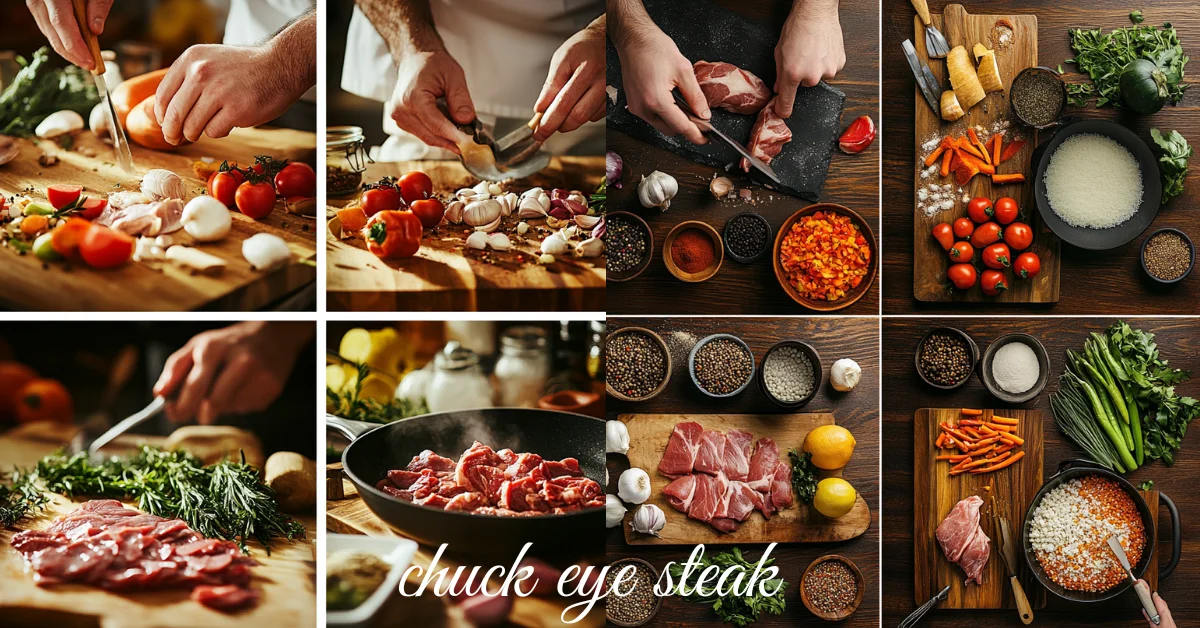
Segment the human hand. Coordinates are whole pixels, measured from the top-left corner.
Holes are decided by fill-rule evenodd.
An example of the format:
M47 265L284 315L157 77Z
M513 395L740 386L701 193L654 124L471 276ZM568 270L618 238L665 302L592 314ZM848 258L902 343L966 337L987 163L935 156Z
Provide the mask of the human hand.
M26 0L27 6L31 12L40 30L48 39L52 47L58 54L72 63L90 71L95 69L95 62L82 36L80 27L76 19L71 0ZM98 36L103 32L105 23L114 0L89 0L87 9L88 25L91 32Z
M797 0L783 28L781 36L775 50L777 77L774 90L779 96L776 100L776 113L785 119L791 116L798 86L812 87L822 80L832 78L844 67L846 59L841 28L839 20L837 0Z
M545 141L555 132L572 132L588 122L602 119L606 114L605 67L605 29L603 23L598 20L574 35L561 45L552 57L549 74L535 105L535 111L544 113L534 135L537 140Z
M401 57L396 88L387 105L391 117L399 128L413 135L431 147L443 148L459 154L458 144L466 135L453 124L467 124L476 118L476 114L462 68L447 51L441 49L431 51L410 51ZM453 122L437 107L437 98L444 98Z
M667 136L682 134L693 144L706 144L707 140L698 127L675 103L672 91L676 86L692 110L707 121L711 116L707 102L697 82L692 65L679 51L673 40L656 27L649 27L622 38L618 51L622 64L622 79L629 110Z
M194 419L203 424L211 424L223 415L257 412L266 409L278 398L294 366L300 350L307 338L303 324L274 322L250 321L200 333L170 356L153 391L155 395L173 397L165 406L168 418L175 422L188 422Z
M1153 592L1152 597L1156 609L1160 617L1160 623L1156 625L1152 622L1144 609L1142 611L1143 616L1152 628L1176 628L1176 624L1173 620L1170 610L1166 602L1161 598L1157 592ZM1137 581L1148 588L1150 586L1142 579Z

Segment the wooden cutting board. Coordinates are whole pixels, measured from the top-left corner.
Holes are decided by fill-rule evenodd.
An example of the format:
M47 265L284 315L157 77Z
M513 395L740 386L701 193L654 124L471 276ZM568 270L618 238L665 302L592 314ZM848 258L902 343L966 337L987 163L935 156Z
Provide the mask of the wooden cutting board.
M915 599L917 604L923 604L948 584L951 588L948 598L938 606L945 609L990 609L1015 608L1003 561L998 553L1000 534L991 521L991 496L1005 504L1015 539L1018 560L1022 560L1020 535L1026 510L1043 483L1043 413L1036 410L1000 410L994 414L1020 420L1017 434L1025 441L1021 448L1026 456L1014 464L993 473L949 475L951 462L934 460L938 453L935 444L941 423L955 423L961 416L960 409L927 409L916 411L914 423L914 557ZM936 528L958 502L973 495L979 495L985 502L981 512L981 526L992 542L992 551L983 573L983 584L964 584L965 574L960 567L946 559L935 536ZM1045 591L1023 565L1018 572L1033 609L1045 606ZM991 419L993 410L984 410L983 419ZM992 491L983 489L990 484Z
M24 559L10 546L11 539L19 530L44 528L55 518L74 511L86 498L72 499L54 494L48 509L33 519L26 518L14 529L0 529L0 613L6 625L99 626L103 628L144 628L170 626L228 627L261 625L312 626L316 623L315 563L316 519L314 515L299 516L307 531L307 539L277 542L270 555L254 540L249 545L252 557L262 564L253 570L252 586L262 592L261 602L254 609L236 614L228 614L209 609L189 599L189 592L179 590L120 594L80 585L68 585L45 588L38 587L26 571ZM0 466L5 472L12 466L27 468L62 445L42 440L28 440L5 435L0 437ZM124 437L124 443L132 446L136 441L160 446L164 439L160 437Z
M82 264L51 263L47 269L34 255L19 256L13 248L0 248L0 302L10 309L60 311L126 311L255 310L268 306L315 282L316 219L286 213L281 202L264 221L254 221L234 211L232 233L221 241L198 246L228 262L224 274L214 277L194 275L170 263L130 263L113 270L93 270ZM111 148L86 130L78 135L72 150L63 150L49 142L41 142L45 150L59 156L58 164L46 167L37 162L43 149L26 140L19 140L23 150L18 158L0 168L0 194L10 197L32 187L34 196L44 197L46 186L57 183L83 185L87 196L104 197L117 189L139 190L141 174L128 176L115 164ZM206 183L195 176L191 164L204 156L249 165L258 154L315 164L315 134L293 130L252 128L235 130L229 137L217 140L206 137L171 154L132 146L134 163L140 174L157 167L179 173L187 185L189 198L201 193ZM276 234L286 240L294 256L286 266L269 272L254 271L240 253L243 240L259 232ZM185 244L191 239L181 230L171 236Z
M368 252L361 237L338 238L332 213L351 199L332 199L326 249L328 309L332 310L377 311L597 311L605 309L605 257L582 259L562 254L552 265L537 265L540 243L549 230L532 237L545 220L526 220L532 228L524 244L514 240L514 249L504 252L480 251L464 247L470 227L445 224L424 234L420 251L411 259L383 261ZM547 168L533 176L505 184L517 194L532 187L576 189L590 195L604 177L603 157L555 157ZM456 161L422 161L373 164L364 175L364 183L417 170L427 173L434 182L435 193L445 199L453 195L456 190L479 183ZM514 215L507 218L502 229L507 232L520 220Z
M756 439L766 437L773 439L779 449L781 460L787 462L787 452L791 447L799 450L808 432L816 427L835 424L834 416L829 413L768 415L682 415L623 414L618 417L628 428L631 446L627 454L631 468L641 468L650 475L652 488L649 503L659 506L665 514L667 523L657 537L635 533L629 526L636 508L629 509L623 526L626 542L632 545L669 545L839 542L858 537L870 527L870 509L860 494L850 512L838 519L830 519L796 500L796 504L774 515L769 521L756 511L733 533L721 533L707 524L690 518L670 506L662 492L671 479L656 471L675 425L682 422L694 421L706 428L723 432L738 428L753 433ZM840 476L841 472L822 472L821 478Z
M1012 117L1008 99L1008 89L1017 73L1038 63L1037 17L1033 15L970 15L959 3L945 6L943 15L932 15L933 25L944 33L951 47L964 44L969 54L976 42L994 50L1005 91L990 94L953 124L944 120L930 107L916 87L914 183L914 293L918 301L992 302L1009 303L1050 303L1059 301L1060 263L1060 241L1041 221L1033 197L1033 174L1030 167L1032 153L1037 144L1038 134L1022 126ZM966 214L966 204L961 200L964 193L972 197L985 197L993 200L1006 196L1014 198L1021 208L1021 220L1030 225L1036 237L1028 250L1038 254L1042 272L1032 280L1017 280L1010 270L1004 270L1009 289L996 297L985 296L978 284L966 292L948 290L946 273L950 263L949 257L932 236L932 227L943 222L950 223ZM920 190L931 182L941 185L953 181L953 175L943 179L938 171L928 178L922 178L927 151L921 146L933 138L964 135L969 127L982 127L990 133L996 123L1005 119L1011 120L1004 144L1018 138L1026 141L1025 147L1014 157L1000 166L1000 173L1025 173L1026 183L994 186L989 176L977 175L959 192L956 184L955 207L930 217L918 207ZM944 89L951 88L944 59L929 59L925 46L924 25L915 17L913 41L920 59L927 62ZM1006 45L1000 41L1005 25L1011 25L1011 43ZM979 261L982 251L976 251L975 262Z

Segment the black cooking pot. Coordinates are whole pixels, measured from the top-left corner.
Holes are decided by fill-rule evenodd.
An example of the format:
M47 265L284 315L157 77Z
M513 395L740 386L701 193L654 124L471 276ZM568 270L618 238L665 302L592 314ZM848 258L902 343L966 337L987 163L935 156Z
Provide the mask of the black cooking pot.
M1047 481L1031 502L1025 516L1022 535L1023 552L1029 568L1043 586L1063 599L1079 602L1099 602L1115 597L1132 586L1127 577L1119 584L1106 591L1100 592L1069 591L1049 578L1036 557L1029 538L1033 514L1046 494L1069 480L1092 476L1100 476L1113 481L1130 496L1137 508L1145 529L1146 545L1137 564L1132 565L1135 577L1142 577L1153 555L1157 542L1157 531L1147 503L1138 490L1123 477L1090 461L1082 460L1067 460L1060 463L1058 472ZM1170 575L1177 566L1181 556L1181 531L1178 511L1173 501L1163 492L1158 495L1170 512L1172 523L1173 548L1171 560L1165 568L1160 567L1159 574L1160 580Z
M345 475L352 481L369 510L405 536L434 547L447 542L449 554L482 558L512 559L526 542L533 542L531 553L547 556L596 553L584 539L604 526L604 509L596 508L559 515L506 517L471 514L428 507L401 500L374 487L392 469L402 469L425 448L455 459L477 440L497 450L508 447L516 452L530 452L555 461L574 456L587 477L602 483L605 469L605 421L584 415L534 409L502 408L427 414L382 425L326 416L326 424L352 440L341 456Z

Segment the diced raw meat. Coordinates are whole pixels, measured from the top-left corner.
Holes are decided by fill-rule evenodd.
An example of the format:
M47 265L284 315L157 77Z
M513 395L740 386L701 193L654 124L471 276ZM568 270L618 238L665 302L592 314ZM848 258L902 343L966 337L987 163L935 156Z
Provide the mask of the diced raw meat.
M722 468L727 476L732 480L743 481L748 478L749 470L749 461L754 440L754 435L742 430L731 430L725 436L722 464Z
M688 474L692 472L699 449L701 437L704 431L703 427L699 424L694 422L686 422L675 425L662 459L658 468L660 472L669 477L676 477Z
M776 114L774 109L775 97L760 111L752 130L747 148L752 155L768 165L780 153L784 145L792 140L792 133L785 120ZM751 167L748 159L742 158L740 165L745 172L749 172Z
M454 471L456 467L455 461L437 454L430 450L424 450L410 462L407 468L408 471L419 472L423 470L428 469L436 473L442 473Z
M523 477L542 463L542 459L540 455L529 453L523 453L516 456L515 460L508 465L505 470L505 476L511 478Z
M722 470L725 444L725 437L721 432L713 430L705 430L701 436L700 445L695 462L695 471L711 474L716 474Z
M759 112L771 97L771 91L763 81L750 72L725 62L708 62L700 60L696 62L693 67L697 81L710 107L724 109L733 113L749 115Z

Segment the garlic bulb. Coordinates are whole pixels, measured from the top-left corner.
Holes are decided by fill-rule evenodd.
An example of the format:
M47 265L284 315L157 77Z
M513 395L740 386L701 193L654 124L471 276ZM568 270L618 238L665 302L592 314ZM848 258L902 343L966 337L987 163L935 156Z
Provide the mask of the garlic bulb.
M467 247L481 250L486 249L488 242L488 233L481 231L476 231L469 236L466 240L465 243Z
M861 379L861 368L853 359L843 358L836 361L830 368L830 380L835 390L842 392L847 392L851 390L858 384Z
M463 211L466 205L463 201L456 199L447 204L444 216L448 222L457 224L462 222Z
M154 201L169 199L183 199L186 193L186 187L182 179L176 173L163 169L152 169L143 176L141 187L141 192Z
M80 114L71 110L62 110L53 113L46 117L35 129L35 133L39 138L48 139L80 130L84 128L85 122Z
M606 422L606 453L627 454L630 442L627 426L623 422L615 420L610 420Z
M652 504L643 504L635 513L631 523L631 528L638 533L652 535L657 537L659 532L665 525L665 515L661 509L657 506Z
M678 182L671 176L656 170L649 175L644 175L638 187L638 197L642 205L647 208L658 208L664 212L668 209L671 201L678 192Z
M180 221L185 231L199 242L210 242L220 240L229 234L231 230L231 217L229 209L216 198L204 194L189 201L183 210Z
M543 253L556 256L565 253L568 247L568 240L564 232L560 230L551 234L544 239L541 245L540 249Z
M616 495L606 494L605 503L605 512L606 528L611 528L620 525L627 510Z
M497 221L501 218L502 210L500 203L494 199L490 199L483 200L478 200L468 203L463 210L462 215L462 219L465 224L476 227L487 225Z
M630 468L621 474L618 481L618 494L623 501L634 504L640 504L644 502L650 497L651 489L651 484L649 476L644 470L637 468Z
M716 199L721 199L728 195L733 190L734 184L730 178L721 176L714 176L709 187L711 192Z
M598 257L604 250L604 243L602 239L593 237L575 244L575 254L580 257L587 258Z

